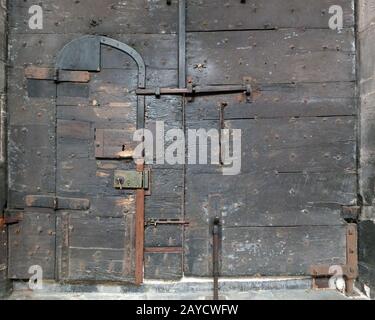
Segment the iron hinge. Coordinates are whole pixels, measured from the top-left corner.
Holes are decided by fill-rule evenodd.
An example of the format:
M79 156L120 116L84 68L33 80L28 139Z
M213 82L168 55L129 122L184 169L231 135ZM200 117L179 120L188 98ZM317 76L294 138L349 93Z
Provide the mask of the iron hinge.
M143 189L148 190L150 187L150 170L141 171L131 170L127 171L123 170L116 170L114 174L114 188L119 189Z
M346 284L346 291L349 295L353 294L354 288L354 282L358 275L358 243L357 224L348 224L346 232L346 265L331 266L321 265L312 266L310 269L310 273L313 278L313 287L318 287L316 284L318 278L325 278L334 276L337 271L337 267L340 267L340 271L341 275L345 278Z
M2 228L5 226L16 224L23 220L23 212L22 214L21 210L14 210L6 209L4 212L3 218L2 216L0 219L0 228Z

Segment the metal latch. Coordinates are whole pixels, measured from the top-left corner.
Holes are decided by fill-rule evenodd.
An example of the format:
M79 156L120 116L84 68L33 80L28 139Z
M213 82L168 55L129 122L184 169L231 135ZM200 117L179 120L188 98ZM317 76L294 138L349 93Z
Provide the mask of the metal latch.
M119 189L149 189L150 181L150 171L148 170L142 171L144 172L132 171L116 170L114 176L114 188Z
M148 219L145 224L146 227L149 226L157 227L159 225L180 225L185 226L189 225L189 222L178 219Z

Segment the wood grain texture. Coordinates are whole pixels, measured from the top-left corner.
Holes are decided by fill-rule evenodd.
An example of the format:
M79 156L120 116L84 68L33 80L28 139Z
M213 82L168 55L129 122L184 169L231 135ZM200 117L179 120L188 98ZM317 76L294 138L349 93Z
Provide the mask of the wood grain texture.
M9 267L8 274L10 279L29 279L31 275L27 272L31 266L38 265L43 268L43 279L55 279L55 218L53 210L47 209L31 209L25 213L23 219L20 223L9 227Z
M247 1L245 4L235 0L222 1L218 0L205 1L197 0L188 1L187 12L188 31L236 30L253 29L292 28L329 28L328 22L331 16L328 9L333 5L339 5L343 8L344 14L344 27L350 27L354 26L354 8L352 0L318 0L306 2L295 0L263 0Z
M344 29L340 34L329 29L309 29L305 30L285 29L269 31L246 31L189 33L187 40L187 60L188 76L192 77L194 83L205 84L241 84L243 77L250 76L258 83L320 82L343 81L355 81L355 64L354 33L353 29Z
M225 276L253 275L268 276L308 275L310 266L316 262L331 265L341 264L345 263L345 226L303 226L299 227L262 227L224 228L221 246L221 260L220 275ZM188 230L190 235L186 241L185 275L192 276L209 276L212 272L212 266L210 236L206 228L197 228ZM207 244L202 247L202 243Z
M91 34L94 32L100 34L117 33L121 34L132 33L140 34L155 33L176 33L177 17L177 6L175 2L169 7L164 0L158 0L150 2L145 0L141 0L125 2L120 2L112 0L82 0L79 2L72 0L51 0L43 3L42 6L44 10L44 30L35 30L34 33L43 33L47 32L51 34L76 33L79 32ZM29 29L24 17L29 17L28 10L30 6L22 0L18 0L10 2L10 28L17 33L28 33Z
M180 279L183 269L188 276L211 276L211 219L218 214L224 223L222 250L222 274L228 276L279 275L305 275L310 265L320 263L341 263L345 257L345 224L340 215L341 206L356 204L356 141L357 115L355 79L354 11L351 0L315 0L306 4L296 0L235 1L208 1L190 0L188 4L187 72L195 84L241 84L244 76L250 76L254 85L252 103L247 103L243 94L217 95L196 98L183 109L180 97L146 97L146 127L152 130L156 121L164 120L167 128L240 128L243 133L242 173L237 177L223 177L219 166L188 166L185 177L183 166L157 165L152 168L151 195L146 198L145 218L188 219L190 227L166 226L145 229L146 246L169 247L184 246L184 255L173 253L147 253L144 258L146 279ZM24 208L26 195L50 195L56 190L59 197L88 199L91 207L80 211L59 211L44 222L37 219L39 213L31 213L19 228L12 226L11 275L15 278L24 278L26 265L43 261L48 277L82 281L134 281L134 231L135 199L134 192L113 189L114 170L135 170L131 160L95 159L95 129L134 132L136 120L136 98L134 93L137 79L135 64L129 57L114 49L102 46L101 72L91 73L88 83L55 83L51 80L25 80L24 68L29 66L53 68L58 53L66 43L85 34L102 34L130 45L142 55L147 65L147 87L173 87L177 85L177 1L168 6L164 0L150 1L74 0L52 0L43 2L45 30L29 30L27 22L29 3L19 0L10 2L10 45L9 66L10 180L9 205L13 208ZM333 4L344 6L344 30L339 33L328 28L328 7ZM44 235L44 224L56 227L56 237ZM46 249L56 250L56 260L44 261ZM226 106L221 124L219 109L223 102ZM112 139L113 147L122 149L123 144ZM43 233L34 233L41 224ZM40 246L40 251L34 252L35 246Z
M104 215L96 216L97 210L85 213L77 213L66 211L63 213L61 230L62 240L61 260L63 260L61 274L62 278L68 280L122 281L134 281L134 217L135 213L134 208L134 198L129 197L127 201L126 209L129 211L118 217L112 217Z

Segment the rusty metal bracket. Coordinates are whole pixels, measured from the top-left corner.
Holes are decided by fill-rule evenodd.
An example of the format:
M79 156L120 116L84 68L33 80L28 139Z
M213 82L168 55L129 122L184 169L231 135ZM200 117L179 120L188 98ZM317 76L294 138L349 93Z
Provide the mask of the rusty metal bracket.
M6 226L16 224L23 220L23 212L22 214L21 210L14 210L6 209L4 212L4 216L2 217L0 217L0 228L2 228Z
M219 259L220 231L221 223L219 217L216 217L213 222L213 227L212 231L213 237L213 275L214 285L213 300L219 300Z
M348 295L352 295L354 290L354 282L358 275L358 243L357 224L348 224L346 232L346 264L338 266L341 268L343 277L345 278L346 284L346 292ZM332 277L334 274L331 273L332 266L319 265L310 267L310 273L313 278L313 287L316 288L317 279L321 278L325 278Z
M5 226L19 223L21 220L17 218L13 218L5 217L4 218L0 218L0 228L3 228Z

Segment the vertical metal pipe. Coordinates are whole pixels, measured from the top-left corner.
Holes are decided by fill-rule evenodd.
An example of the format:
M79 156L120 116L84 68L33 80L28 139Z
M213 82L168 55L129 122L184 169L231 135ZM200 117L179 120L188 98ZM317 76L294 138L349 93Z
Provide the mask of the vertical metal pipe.
M140 285L143 283L144 275L144 231L145 209L145 190L141 189L136 191L136 215L135 220L136 218L135 225L135 281L136 285ZM144 172L144 164L137 164L137 172Z
M179 44L178 55L179 67L178 65L179 83L179 87L181 88L185 88L186 86L186 0L179 0L179 11L178 34L178 38Z
M6 98L5 94L1 94L0 99L0 165L4 165L6 158L6 120L7 116L6 111Z
M217 216L214 220L213 227L213 269L214 287L214 291L213 300L219 300L219 255L220 227L220 220Z

